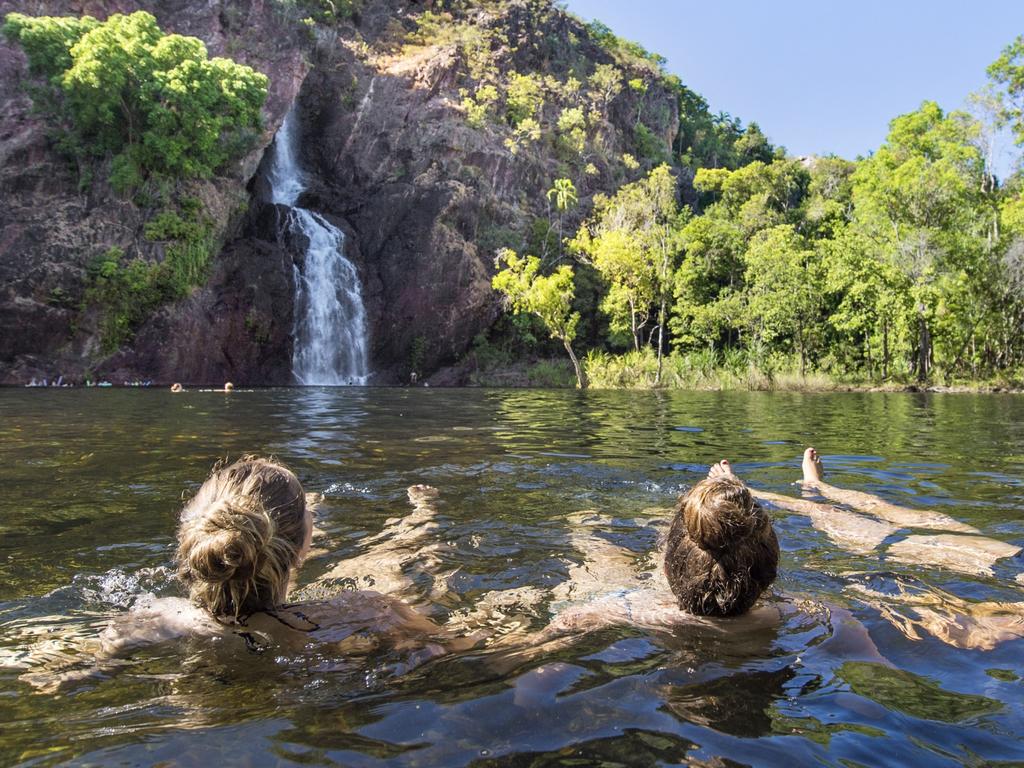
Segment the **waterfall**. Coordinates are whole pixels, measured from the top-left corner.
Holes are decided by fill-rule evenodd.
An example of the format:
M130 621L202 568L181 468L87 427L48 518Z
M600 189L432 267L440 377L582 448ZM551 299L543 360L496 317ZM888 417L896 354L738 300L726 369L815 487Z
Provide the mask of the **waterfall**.
M285 225L289 231L302 234L308 243L303 267L294 266L295 297L292 370L297 383L304 385L364 385L368 377L366 317L356 268L344 255L344 233L319 214L295 205L306 186L297 159L295 117L293 109L287 115L275 138L275 148L269 176L271 202L290 207Z

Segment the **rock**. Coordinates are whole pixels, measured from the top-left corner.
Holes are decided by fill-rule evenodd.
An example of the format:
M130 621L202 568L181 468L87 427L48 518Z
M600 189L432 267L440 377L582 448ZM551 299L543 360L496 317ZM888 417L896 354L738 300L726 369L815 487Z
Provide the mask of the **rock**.
M243 385L291 385L291 336L293 321L293 256L279 245L259 240L240 239L232 243L217 260L215 273L207 286L184 301L160 311L140 330L132 344L105 361L97 371L99 376L115 381L134 378L140 370L148 373L147 377L160 385L182 380L193 384L218 385L227 380Z
M140 354L155 332L140 331L132 347L105 363L99 349L95 312L82 312L87 264L114 245L129 256L161 261L164 246L146 241L142 227L154 212L115 195L107 185L102 167L87 189L80 189L78 171L51 146L48 125L34 111L23 84L30 82L23 53L0 36L0 199L0 325L0 383L24 383L31 370L52 378L61 370L114 369L120 360L132 360L140 367L122 369L127 379L154 378L158 353L168 350L166 342ZM270 75L269 95L264 111L264 132L248 155L217 178L193 184L190 193L202 200L215 226L214 238L221 243L235 236L248 195L246 188L276 130L295 99L308 70L309 37L285 24L273 2L206 3L200 0L171 0L163 2L36 2L30 10L37 15L92 15L102 19L113 13L147 9L155 15L163 30L201 37L212 55L228 55ZM174 307L162 309L151 321L157 329L176 313L183 316L172 324L181 331L199 305L193 296ZM26 9L23 3L0 0L0 16ZM189 340L177 337L186 347L173 357L187 357ZM215 266L213 274L223 274L223 267ZM275 367L261 364L254 371Z
M490 285L498 246L526 247L531 221L547 215L546 190L566 170L551 137L513 153L505 144L511 130L500 117L478 129L468 126L460 104L469 69L459 48L449 43L403 51L402 38L424 6L412 0L366 0L353 22L315 32L284 16L272 0L176 0L137 2L34 2L32 13L105 15L142 8L154 12L164 30L201 37L213 55L227 55L268 74L270 83L263 133L252 152L217 178L193 183L190 193L202 199L222 247L205 286L149 317L126 347L107 357L100 352L97 312L82 311L88 263L112 246L153 262L163 259L163 245L146 241L142 229L153 212L115 196L100 177L87 191L79 191L77 173L49 144L46 125L35 115L20 83L27 77L22 52L0 40L0 194L5 200L0 222L0 383L25 383L26 376L92 370L112 378L194 383L290 384L293 264L301 260L304 245L279 238L281 209L266 205L269 146L288 109L298 105L302 165L308 172L308 192L300 203L327 217L346 233L346 254L360 270L371 336L371 365L376 383L405 383L414 361L422 378L463 358L475 337L492 325L502 309ZM581 23L559 11L539 13L537 4L511 0L498 11L473 10L477 25L503 33L490 58L501 71L536 71L564 81L581 61L608 62L610 55L591 41ZM645 169L626 171L614 160L631 149L638 102L627 88L610 105L603 130L604 153L596 174L577 178L581 205L565 217L565 231L574 231L593 194L643 174ZM644 98L653 134L671 141L678 123L676 98L655 81ZM563 50L569 37L580 42L571 62ZM11 0L0 0L0 14L24 8Z

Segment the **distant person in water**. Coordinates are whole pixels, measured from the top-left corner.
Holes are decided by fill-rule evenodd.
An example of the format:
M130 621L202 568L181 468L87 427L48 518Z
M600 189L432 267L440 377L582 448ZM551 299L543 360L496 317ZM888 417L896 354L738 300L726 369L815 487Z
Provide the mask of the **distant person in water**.
M181 512L176 556L177 576L189 592L189 598L151 598L110 623L99 638L99 647L88 648L92 667L81 670L81 659L49 659L62 663L56 670L51 662L24 677L39 688L48 689L100 672L118 656L135 647L185 636L241 635L249 644L253 637L269 638L275 645L298 650L313 642L333 645L339 655L362 654L381 647L409 652L403 663L407 668L448 651L472 646L475 640L457 638L399 599L371 590L341 591L328 598L297 603L285 602L297 569L310 552L314 527L312 506L295 474L274 460L250 457L214 470ZM431 488L413 485L408 492L417 514L430 516ZM390 542L380 541L368 561L389 564Z
M169 390L173 393L178 393L183 392L183 386L179 383L174 383Z
M234 387L233 383L229 381L224 384L223 389L224 392L230 392L234 391Z

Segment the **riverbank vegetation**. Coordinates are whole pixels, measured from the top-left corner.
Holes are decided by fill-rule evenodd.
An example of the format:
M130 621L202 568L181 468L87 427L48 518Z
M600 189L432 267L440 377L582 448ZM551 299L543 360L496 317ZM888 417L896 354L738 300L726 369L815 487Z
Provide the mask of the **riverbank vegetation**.
M990 87L969 99L973 111L946 111L932 101L892 120L886 142L869 156L852 162L836 157L793 157L743 134L734 138L729 162L720 161L716 149L695 150L692 137L677 138L674 157L610 195L598 195L573 236L560 239L574 263L576 282L587 287L574 298L580 328L587 328L583 367L593 386L622 387L652 386L770 388L785 386L827 388L843 384L982 381L1019 386L1024 370L1024 178L1019 169L1007 179L997 179L992 164L1001 130L1008 126L1018 146L1024 145L1024 39L1013 42L989 69ZM536 271L566 270L561 246L543 258ZM695 157L692 205L679 199ZM757 152L738 158L735 147L757 144ZM494 286L503 291L503 271ZM692 130L683 119L680 134Z

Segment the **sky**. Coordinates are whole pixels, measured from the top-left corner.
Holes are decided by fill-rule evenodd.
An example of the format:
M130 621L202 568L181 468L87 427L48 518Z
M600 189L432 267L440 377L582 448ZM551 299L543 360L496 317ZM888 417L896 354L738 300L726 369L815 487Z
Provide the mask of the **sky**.
M833 153L851 159L876 149L885 139L888 123L895 116L915 110L925 99L937 101L946 111L964 107L966 96L987 83L985 69L1016 36L1024 33L1024 0L724 0L567 0L568 10L587 20L600 19L616 33L668 58L667 70L708 100L712 112L725 111L746 121L756 121L769 138L795 155ZM1006 151L997 165L1008 169L1010 142L1005 141Z

